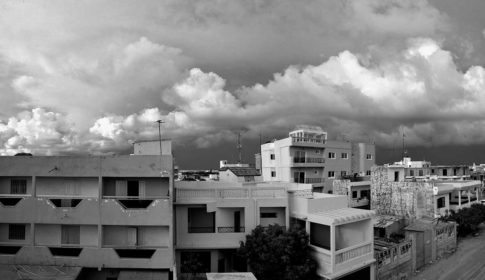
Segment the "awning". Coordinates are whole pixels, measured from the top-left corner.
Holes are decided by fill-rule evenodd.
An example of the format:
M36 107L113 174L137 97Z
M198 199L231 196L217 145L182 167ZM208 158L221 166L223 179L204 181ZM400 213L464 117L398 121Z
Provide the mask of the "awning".
M26 265L0 265L0 271L1 279L8 280L27 279L31 279L35 280L39 279L46 280L75 280L78 276L81 270L81 267L54 266Z

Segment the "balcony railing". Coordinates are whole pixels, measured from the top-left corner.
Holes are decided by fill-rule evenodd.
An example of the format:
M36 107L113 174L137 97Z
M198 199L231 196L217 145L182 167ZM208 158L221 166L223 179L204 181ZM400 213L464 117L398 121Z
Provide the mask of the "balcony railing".
M325 163L325 159L324 158L316 157L294 157L293 159L293 163L317 163L317 164L321 163Z
M370 250L372 249L372 245L369 243L367 244L354 246L352 247L342 249L336 252L335 259L335 264L340 264L365 255L374 253Z
M204 200L227 199L256 198L283 198L287 197L287 193L285 188L270 188L259 187L255 188L239 188L207 189L191 189L185 188L175 189L177 201L190 200Z
M292 143L300 143L317 144L325 144L325 140L323 139L313 138L295 137L291 137L292 141Z
M238 233L245 232L245 227L243 226L239 227L218 227L218 233Z
M214 233L215 231L215 227L211 226L203 227L196 227L190 226L192 227L188 227L188 232L191 233Z
M305 178L304 183L312 184L317 183L322 183L324 182L324 178Z
M350 205L352 207L359 207L369 205L369 201L370 202L368 198L355 198L351 200Z

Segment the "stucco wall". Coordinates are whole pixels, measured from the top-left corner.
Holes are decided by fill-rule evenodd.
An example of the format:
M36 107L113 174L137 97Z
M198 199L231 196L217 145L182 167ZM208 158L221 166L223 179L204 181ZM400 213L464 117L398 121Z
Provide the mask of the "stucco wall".
M375 167L372 172L371 181L371 209L376 211L377 215L392 215L415 219L425 216L434 217L435 201L433 191L433 184L428 182L392 182L387 179L387 170L383 167Z
M8 177L0 177L0 194L10 194L11 190L11 180L14 179L23 179L27 180L27 188L26 193L28 194L32 194L32 177L12 177L14 178Z

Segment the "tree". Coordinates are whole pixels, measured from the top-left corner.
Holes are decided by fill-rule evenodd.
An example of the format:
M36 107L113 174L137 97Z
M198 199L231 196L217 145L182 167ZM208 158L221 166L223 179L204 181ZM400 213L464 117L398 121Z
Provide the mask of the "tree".
M467 236L468 234L476 232L480 223L485 222L485 205L479 204L474 204L470 207L461 209L456 212L451 210L449 214L439 219L446 221L453 221L457 223L457 232L459 236Z
M309 237L305 230L298 227L293 227L288 231L284 228L278 225L270 225L267 229L260 226L256 227L250 234L246 236L246 242L241 242L238 252L240 256L246 259L251 271L254 273L257 279L266 280L283 280L316 279L316 264L311 255L309 244Z

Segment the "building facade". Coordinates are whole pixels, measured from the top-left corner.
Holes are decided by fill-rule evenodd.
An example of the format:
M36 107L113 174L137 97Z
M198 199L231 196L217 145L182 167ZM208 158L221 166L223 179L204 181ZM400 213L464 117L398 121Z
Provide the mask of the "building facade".
M173 228L173 209L172 204L173 182L172 178L173 162L170 145L170 141L163 141L162 154L159 147L155 152L144 149L143 144L139 144L132 156L22 156L0 157L0 264L7 264L77 266L102 271L109 269L112 276L116 276L123 269L147 269L157 274L169 274L174 267ZM158 148L160 143L156 141Z
M359 143L353 143L346 141L327 140L327 133L320 128L316 127L302 127L289 133L289 137L261 145L261 155L260 155L262 175L264 181L276 181L312 184L315 192L327 192L332 191L332 181L341 177L355 174L362 175L370 175L371 168L375 163L375 147L373 144Z

